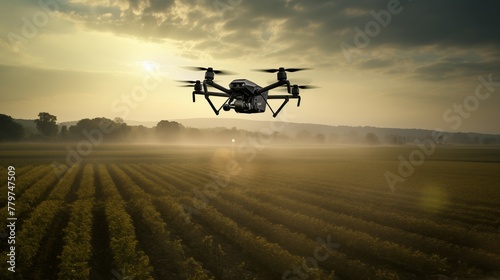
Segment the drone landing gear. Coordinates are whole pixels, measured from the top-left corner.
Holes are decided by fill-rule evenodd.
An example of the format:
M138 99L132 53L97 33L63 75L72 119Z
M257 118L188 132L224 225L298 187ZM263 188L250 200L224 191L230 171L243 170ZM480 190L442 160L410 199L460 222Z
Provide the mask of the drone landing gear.
M212 102L209 97L209 95L205 95L205 98L217 116L218 115L219 115L220 110L222 107L217 110L213 103Z
M291 96L284 95L280 96L268 96L268 99L282 99L284 100L276 112L273 109L270 105L266 99L266 103L269 108L273 114L273 117L276 118L277 116L289 101L290 98L297 99L298 99L297 107L301 106L300 105L301 97L297 95L298 96Z

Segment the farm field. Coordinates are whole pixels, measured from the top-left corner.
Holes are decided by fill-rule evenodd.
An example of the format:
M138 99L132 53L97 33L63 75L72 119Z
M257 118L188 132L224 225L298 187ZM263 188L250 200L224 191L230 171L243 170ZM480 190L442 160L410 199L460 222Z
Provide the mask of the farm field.
M411 174L402 177L400 155L407 159L415 147L316 147L256 148L168 146L158 145L101 145L84 154L70 154L65 145L9 144L0 147L0 189L1 253L1 279L310 279L500 279L500 147L441 147L413 167ZM9 271L8 218L8 196L14 197L16 222L15 233L15 273ZM15 188L10 196L7 181L9 166L15 167ZM401 176L402 180L390 187L385 177L386 171ZM69 159L73 166L65 169L60 166Z

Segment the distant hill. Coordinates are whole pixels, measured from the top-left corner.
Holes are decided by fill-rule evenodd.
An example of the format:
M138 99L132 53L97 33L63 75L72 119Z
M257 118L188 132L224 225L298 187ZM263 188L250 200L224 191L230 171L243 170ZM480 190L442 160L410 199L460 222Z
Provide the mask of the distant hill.
M291 137L295 137L299 134L305 134L309 133L312 138L321 133L327 140L345 142L362 142L366 139L366 135L370 133L375 134L380 142L389 143L393 141L411 142L417 139L421 139L430 137L434 130L418 129L390 128L384 128L365 126L335 126L319 124L303 123L280 123L275 121L260 121L236 119L212 118L195 118L191 119L180 119L174 120L188 127L198 128L202 129L218 127L231 128L235 127L238 129L257 132L260 130L265 131L269 128L284 126L281 132ZM459 132L455 133L446 133L450 136L449 138L453 143L462 144L482 144L485 142L489 144L496 143L500 144L500 135L475 133L466 133ZM399 140L394 138L399 136Z

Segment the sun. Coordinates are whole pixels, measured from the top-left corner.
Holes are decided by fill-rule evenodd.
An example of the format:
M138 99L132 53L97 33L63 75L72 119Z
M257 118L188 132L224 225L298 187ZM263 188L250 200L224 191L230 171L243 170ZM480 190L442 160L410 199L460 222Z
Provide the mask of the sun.
M150 72L154 70L155 70L156 66L156 64L154 62L150 61L143 61L142 64L143 68L147 71Z

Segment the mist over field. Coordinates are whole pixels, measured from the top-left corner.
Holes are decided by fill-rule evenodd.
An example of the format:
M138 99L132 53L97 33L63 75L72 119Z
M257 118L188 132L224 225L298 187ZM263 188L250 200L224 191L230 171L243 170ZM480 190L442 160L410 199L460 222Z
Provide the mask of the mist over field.
M416 141L431 140L440 145L500 145L500 135L469 132L448 132L436 130L389 128L370 127L334 126L302 123L286 122L277 120L269 121L259 121L228 119L217 119L213 118L203 119L165 120L157 122L141 122L127 121L117 118L113 120L105 118L88 118L72 122L51 123L55 131L49 135L45 135L38 129L35 120L12 120L15 124L22 125L23 131L19 137L13 140L27 142L76 142L81 141L107 143L168 144L205 145L237 145L245 141L261 142L270 145L366 145L370 146L391 145L411 145Z

